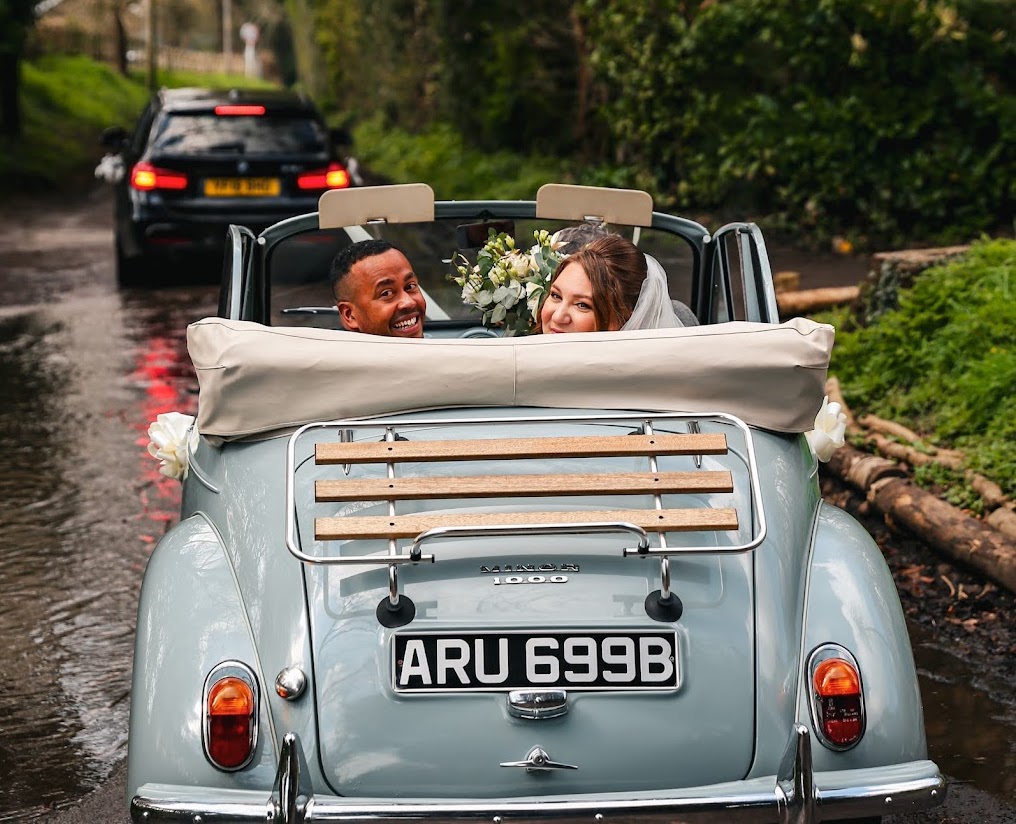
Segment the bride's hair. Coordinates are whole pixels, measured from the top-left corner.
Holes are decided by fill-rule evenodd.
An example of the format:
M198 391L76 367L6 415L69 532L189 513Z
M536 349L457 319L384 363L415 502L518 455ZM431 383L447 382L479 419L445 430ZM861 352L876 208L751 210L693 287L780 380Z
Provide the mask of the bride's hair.
M610 234L590 242L558 265L551 282L569 265L579 263L590 280L593 302L593 312L598 330L619 329L628 321L638 300L647 272L646 258L633 243L617 234Z

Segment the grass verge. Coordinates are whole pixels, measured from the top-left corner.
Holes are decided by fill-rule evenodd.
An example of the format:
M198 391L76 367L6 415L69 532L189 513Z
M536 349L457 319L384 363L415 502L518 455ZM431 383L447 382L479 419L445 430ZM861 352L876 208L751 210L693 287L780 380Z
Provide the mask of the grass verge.
M85 57L49 55L22 64L21 98L23 134L19 140L0 139L0 187L5 191L27 191L66 190L81 186L91 179L94 167L105 152L98 142L103 129L114 124L131 128L149 97L144 78L138 73L125 78L108 66ZM199 74L191 72L160 72L159 84L171 87L190 86L272 86L236 76Z

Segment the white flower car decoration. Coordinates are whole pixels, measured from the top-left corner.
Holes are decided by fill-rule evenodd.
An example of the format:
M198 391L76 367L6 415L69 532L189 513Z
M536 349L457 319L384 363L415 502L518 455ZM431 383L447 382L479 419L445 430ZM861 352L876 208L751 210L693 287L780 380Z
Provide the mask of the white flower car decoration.
M827 462L838 448L844 445L847 420L846 416L838 402L829 402L828 396L825 396L822 407L816 415L814 428L806 433L806 437L811 448L819 461Z
M188 471L189 435L196 437L197 433L193 429L194 417L176 412L159 414L156 420L149 425L148 433L150 440L148 451L150 455L160 461L159 472L168 477L181 481L187 477Z

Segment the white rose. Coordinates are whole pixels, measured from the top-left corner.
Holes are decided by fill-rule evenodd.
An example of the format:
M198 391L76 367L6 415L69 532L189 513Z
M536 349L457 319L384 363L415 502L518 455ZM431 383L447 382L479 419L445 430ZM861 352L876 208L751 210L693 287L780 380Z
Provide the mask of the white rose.
M841 406L838 402L829 403L827 395L815 419L815 428L805 434L811 449L819 460L825 462L829 460L836 449L844 445L847 420L846 416L842 411Z
M159 414L148 430L149 440L148 453L160 461L160 473L168 477L180 480L186 478L188 471L188 453L191 446L188 442L188 434L191 430L195 417L175 412Z
M531 266L531 262L528 256L516 253L511 256L510 261L511 266L517 276L521 278L525 276L529 271Z

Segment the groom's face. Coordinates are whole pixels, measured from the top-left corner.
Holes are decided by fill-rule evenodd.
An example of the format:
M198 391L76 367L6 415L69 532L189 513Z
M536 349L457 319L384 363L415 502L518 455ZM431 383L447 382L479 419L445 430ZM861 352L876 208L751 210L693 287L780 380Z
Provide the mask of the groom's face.
M368 257L356 262L339 284L336 295L338 312L346 330L378 335L415 338L422 337L426 303L411 265L399 250L391 249L381 254Z

